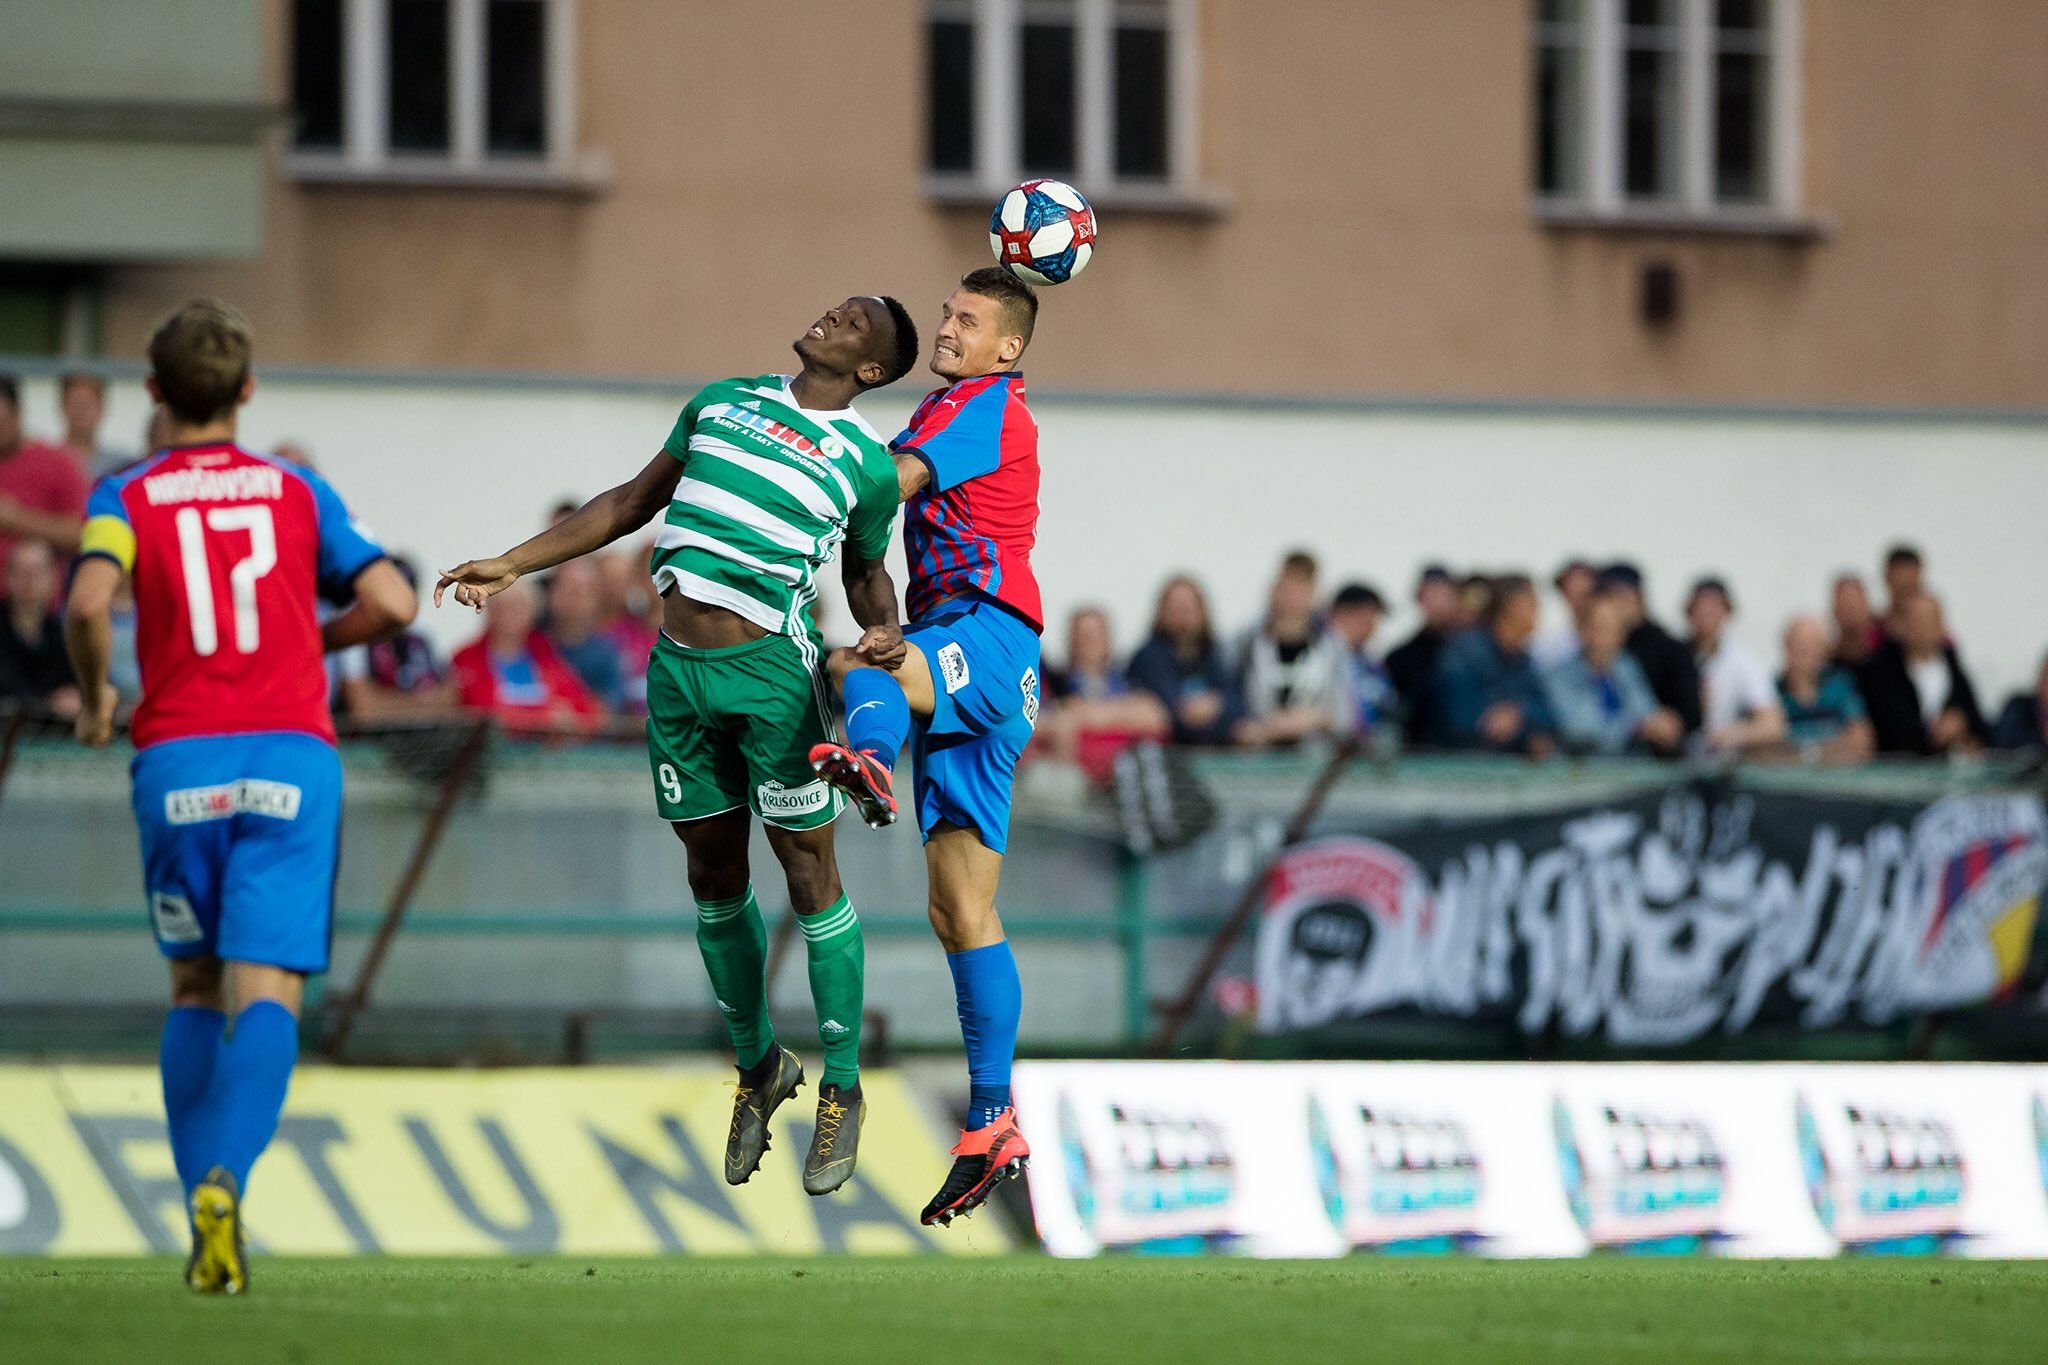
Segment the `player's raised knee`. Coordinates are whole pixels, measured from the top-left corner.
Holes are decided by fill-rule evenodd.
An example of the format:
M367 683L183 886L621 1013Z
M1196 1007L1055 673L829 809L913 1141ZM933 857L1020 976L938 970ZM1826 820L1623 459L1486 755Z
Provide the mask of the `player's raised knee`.
M858 656L853 649L842 647L831 651L826 660L827 674L835 687L843 685L846 675L854 668L866 666L865 661Z

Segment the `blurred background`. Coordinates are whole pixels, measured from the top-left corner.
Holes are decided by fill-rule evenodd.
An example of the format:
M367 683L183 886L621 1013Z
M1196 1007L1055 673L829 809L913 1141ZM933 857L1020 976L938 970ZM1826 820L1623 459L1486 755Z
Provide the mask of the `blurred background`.
M701 382L787 367L791 339L850 293L899 294L927 330L954 279L986 261L986 213L1019 178L1054 175L1088 194L1102 223L1094 269L1045 295L1026 369L1042 439L1047 708L1024 775L1002 903L1028 985L1023 1045L1034 1058L2048 1059L2042 751L2048 736L2048 186L2048 9L2030 0L1259 0L927 0L749 5L677 0L0 0L0 499L9 627L0 643L0 1048L25 1059L143 1055L163 991L143 917L122 757L73 751L47 629L65 550L4 529L8 500L57 514L150 444L140 351L157 317L195 295L221 295L252 319L260 373L244 443L315 464L418 573L504 548L642 465ZM334 972L308 1022L308 1043L351 1062L587 1062L723 1048L693 943L678 849L650 810L638 724L653 626L642 544L621 543L488 617L428 608L411 637L334 660L350 785ZM1080 1172L1044 1237L1056 1249L1260 1238L1232 1221L1228 1120L1120 1097L1114 1070L1059 1090L1054 1066L1036 1091ZM953 999L928 932L915 834L845 829L840 855L869 929L871 1036L935 1113L960 1101ZM1996 1190L1951 1188L1970 1124L1914 1110L1826 1097L1799 1133L1815 1153L1898 1129L1925 1137L1914 1212L1941 1250ZM1668 1081L1649 1108L1563 1126L1638 1173L1722 1169ZM1406 1117L1346 1109L1317 1142L1414 1151L1441 1194L1470 1175L1425 1083ZM478 668L526 649L560 653L577 677L535 708L495 707ZM925 392L920 373L861 404L886 436ZM1785 1254L1910 1234L1829 1227L1768 1244ZM808 1035L802 971L777 964L776 1004ZM1545 1246L1628 1241L1589 1214ZM1096 1216L1149 1201L1175 1213L1165 1228ZM73 474L9 482L40 446ZM851 633L834 582L822 615L828 638ZM2042 1089L2012 1092L2016 1135Z

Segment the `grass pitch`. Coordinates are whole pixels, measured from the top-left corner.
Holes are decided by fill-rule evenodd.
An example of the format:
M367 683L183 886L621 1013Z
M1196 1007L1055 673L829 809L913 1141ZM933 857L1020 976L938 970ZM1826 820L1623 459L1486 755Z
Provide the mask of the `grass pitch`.
M1330 1262L1128 1259L1070 1262L1022 1256L991 1260L535 1260L257 1259L248 1298L194 1299L182 1287L176 1262L0 1259L0 1358L28 1362L356 1362L699 1361L727 1365L814 1360L838 1365L974 1357L1016 1362L1431 1362L1687 1363L1694 1362L2037 1362L2048 1357L2048 1264L1849 1260L1793 1263L1629 1260L1502 1262L1359 1259Z

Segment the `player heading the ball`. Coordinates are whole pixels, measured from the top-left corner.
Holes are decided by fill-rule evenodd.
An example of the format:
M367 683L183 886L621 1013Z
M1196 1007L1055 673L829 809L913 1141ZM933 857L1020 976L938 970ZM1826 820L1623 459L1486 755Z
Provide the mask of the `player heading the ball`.
M906 506L907 600L912 621L901 643L902 661L894 669L856 651L835 651L830 665L844 692L846 743L822 742L810 755L817 772L853 797L867 822L879 826L895 820L894 769L907 737L912 741L917 779L911 798L925 842L931 921L948 957L970 1073L969 1113L948 1178L920 1215L926 1224L944 1224L983 1205L996 1184L1021 1172L1030 1153L1011 1106L1010 1079L1022 1004L1021 981L994 902L1008 831L1014 773L1037 719L1043 610L1031 560L1039 508L1038 434L1018 365L1034 331L1038 301L1031 287L1000 267L968 273L943 303L930 368L947 383L929 394L891 445Z
M804 1187L815 1196L836 1189L853 1175L864 1111L858 1067L864 1004L864 949L860 923L839 878L831 831L843 800L810 770L808 752L833 731L813 610L816 574L843 541L842 576L853 615L866 628L861 657L884 667L901 659L894 588L882 566L899 502L896 469L878 434L851 407L856 396L900 379L916 362L917 335L908 314L892 299L861 295L829 309L793 343L801 370L714 382L689 401L661 449L633 480L600 494L559 524L494 559L467 562L444 572L435 590L479 609L522 576L611 544L664 513L653 562L653 580L664 601L664 625L649 662L647 734L655 807L685 847L703 960L733 1042L740 1074L723 1168L729 1184L746 1183L769 1146L769 1117L803 1084L802 1064L774 1037L765 1000L766 933L748 873L750 816L758 816L783 873L805 943L824 1065L814 1138L804 1166Z

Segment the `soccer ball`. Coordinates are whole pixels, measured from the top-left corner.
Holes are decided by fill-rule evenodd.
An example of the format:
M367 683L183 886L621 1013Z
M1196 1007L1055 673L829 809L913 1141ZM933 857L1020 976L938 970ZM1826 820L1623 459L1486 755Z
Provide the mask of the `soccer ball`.
M1092 209L1080 193L1063 182L1047 179L1030 180L1009 191L1001 200L990 220L990 241L997 263L1021 280L1036 285L1062 284L1080 273L1090 260L1097 229Z

